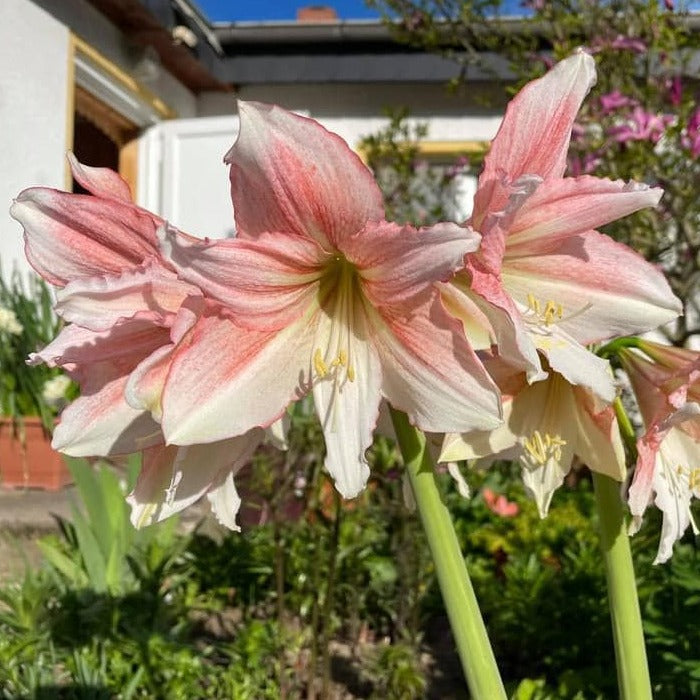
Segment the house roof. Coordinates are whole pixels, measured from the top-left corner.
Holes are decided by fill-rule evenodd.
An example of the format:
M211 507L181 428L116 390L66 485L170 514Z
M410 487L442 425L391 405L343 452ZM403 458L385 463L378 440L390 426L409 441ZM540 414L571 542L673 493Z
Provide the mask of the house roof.
M342 20L316 23L308 22L273 21L211 24L191 0L88 0L132 40L140 44L154 46L164 67L194 92L206 90L225 90L234 85L275 83L362 82L444 82L459 74L458 62L400 44L392 38L389 28L379 20Z
M194 0L88 0L134 42L155 47L164 66L185 85L196 93L206 90L228 90L235 86L247 84L345 82L363 83L384 82L422 82L443 83L459 74L461 66L457 61L400 43L394 39L390 28L380 20L341 20L314 22L278 21L211 23L199 9ZM495 54L482 54L482 67L469 69L470 80L493 80L494 76L507 77L509 72L506 60ZM514 17L509 23L513 31L536 31L538 27ZM689 29L700 30L700 14L692 14L687 19Z

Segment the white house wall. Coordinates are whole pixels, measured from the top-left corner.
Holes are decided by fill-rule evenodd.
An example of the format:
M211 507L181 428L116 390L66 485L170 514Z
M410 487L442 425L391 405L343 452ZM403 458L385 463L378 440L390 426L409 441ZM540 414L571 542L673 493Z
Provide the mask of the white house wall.
M0 265L6 278L15 263L25 271L21 227L9 217L8 210L13 198L24 188L37 184L60 188L65 186L66 121L68 93L68 62L69 30L28 0L2 0L0 31L0 155Z

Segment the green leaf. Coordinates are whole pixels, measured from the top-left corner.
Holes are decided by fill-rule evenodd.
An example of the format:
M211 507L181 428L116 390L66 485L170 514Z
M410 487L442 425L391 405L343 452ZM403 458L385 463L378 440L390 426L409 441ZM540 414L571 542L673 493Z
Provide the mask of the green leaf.
M85 586L88 582L87 577L83 569L73 560L62 552L54 545L44 539L38 540L37 545L42 553L53 567L74 585L80 587Z
M107 570L107 562L88 522L78 508L72 507L74 525L80 552L89 580L97 592L105 592L107 588L106 576Z
M79 491L82 502L86 508L89 521L85 521L85 526L92 531L92 536L99 547L105 561L109 557L112 546L112 529L109 511L97 476L94 470L86 460L69 459L69 468Z

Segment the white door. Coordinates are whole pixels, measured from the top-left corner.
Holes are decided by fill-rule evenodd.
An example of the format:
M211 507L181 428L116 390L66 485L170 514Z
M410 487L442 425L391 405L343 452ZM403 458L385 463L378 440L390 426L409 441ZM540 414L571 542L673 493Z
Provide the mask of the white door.
M164 121L150 128L140 138L137 201L141 206L162 216L177 228L198 237L223 238L233 235L235 230L227 166L223 162L223 157L237 138L239 122L236 115Z

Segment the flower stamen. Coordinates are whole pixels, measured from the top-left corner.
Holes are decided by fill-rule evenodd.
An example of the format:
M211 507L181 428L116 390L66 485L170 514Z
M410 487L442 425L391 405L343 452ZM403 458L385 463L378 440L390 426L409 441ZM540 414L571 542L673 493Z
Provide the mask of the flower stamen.
M568 315L564 315L564 308L562 304L553 300L547 300L544 304L531 293L527 294L527 310L525 313L525 318L534 317L534 321L539 325L544 325L545 328L550 328L553 324L571 320L581 315L590 309L593 305L589 302L579 309Z
M548 433L542 434L539 430L535 430L530 437L524 440L523 445L525 452L521 459L529 469L533 469L547 465L550 460L558 462L561 460L562 456L561 448L568 443L558 435L552 435Z

